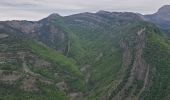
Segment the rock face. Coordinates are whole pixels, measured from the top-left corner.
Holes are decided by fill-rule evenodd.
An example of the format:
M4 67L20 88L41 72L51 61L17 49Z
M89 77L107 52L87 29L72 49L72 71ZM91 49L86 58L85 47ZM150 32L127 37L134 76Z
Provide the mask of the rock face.
M166 29L170 29L170 5L166 5L162 7L155 13L150 15L146 15L144 16L146 20L154 23L160 27L161 28Z
M0 22L1 28L0 26L0 30L2 30L8 32L9 32L9 30L14 34L16 31L17 36L20 32L20 35L25 35L30 38L36 39L42 42L50 47L55 49L63 53L64 53L67 47L68 42L67 39L66 32L60 29L57 25L58 24L53 24L53 22L54 20L59 18L59 15L57 14L53 14L48 17L36 22L26 21L14 21ZM6 34L2 33L0 34L0 38L4 38L7 37Z

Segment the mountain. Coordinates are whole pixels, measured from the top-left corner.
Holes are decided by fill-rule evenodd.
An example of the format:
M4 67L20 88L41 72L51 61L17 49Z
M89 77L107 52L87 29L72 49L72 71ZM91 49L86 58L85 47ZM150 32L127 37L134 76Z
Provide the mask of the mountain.
M170 5L164 5L166 6L162 6L157 12L153 14L147 15L144 16L146 20L151 22L155 24L163 30L168 31L169 34L170 28Z
M156 14L143 16L140 14L128 12L114 12L100 11L96 13L81 13L64 17L57 14L53 14L41 20L33 22L31 21L6 21L0 22L0 92L0 99L5 100L169 100L170 98L170 72L170 42L169 37L166 37L165 33L161 31L162 27L157 27L158 23L150 17L155 15L164 16L168 11L166 6L161 8ZM168 17L158 17L160 22L168 22ZM149 22L155 23L155 25Z

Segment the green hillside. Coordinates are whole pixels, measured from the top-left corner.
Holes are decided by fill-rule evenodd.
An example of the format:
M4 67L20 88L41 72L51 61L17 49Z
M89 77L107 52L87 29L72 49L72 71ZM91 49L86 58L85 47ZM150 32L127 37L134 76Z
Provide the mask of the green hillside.
M109 12L102 11L95 13L82 13L74 15L62 17L57 14L53 14L46 18L36 22L18 21L12 21L0 23L2 27L0 27L0 100L169 100L170 98L170 73L169 75L170 67L170 39L166 34L162 32L154 25L143 20L139 14L131 13L127 12L123 13L119 12ZM27 24L25 27L23 23Z
M170 68L170 43L169 39L162 34L160 33L158 29L154 28L151 26L149 26L148 29L149 29L147 33L146 43L146 47L144 53L144 57L145 57L148 64L150 64L152 70L151 73L152 78L151 78L153 82L152 81L152 86L147 90L146 91L143 95L145 100L158 100L162 99L163 100L167 100L169 99L169 95L170 89L169 90L170 82L170 78L169 80L170 74L169 75Z

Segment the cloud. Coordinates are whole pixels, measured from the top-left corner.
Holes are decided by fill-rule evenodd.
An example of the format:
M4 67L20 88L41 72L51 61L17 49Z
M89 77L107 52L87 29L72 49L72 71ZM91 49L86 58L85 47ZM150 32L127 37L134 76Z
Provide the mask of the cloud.
M157 9L163 5L168 4L170 4L170 0L125 0L28 0L30 1L22 0L1 0L0 3L0 20L10 20L14 19L23 20L23 19L28 20L38 20L47 16L52 13L58 13L62 15L68 15L83 12L95 12L101 10L105 10L113 12L114 11L121 11L136 12L140 13L145 14L156 12Z

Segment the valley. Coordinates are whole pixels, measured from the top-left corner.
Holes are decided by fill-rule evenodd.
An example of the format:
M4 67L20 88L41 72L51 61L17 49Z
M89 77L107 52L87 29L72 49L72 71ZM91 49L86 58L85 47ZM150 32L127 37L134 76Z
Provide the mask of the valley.
M81 13L68 16L61 16L58 14L52 14L46 18L36 21L1 21L0 24L0 100L170 100L170 55L169 20L168 13L170 13L170 6L166 5L159 9L157 13L150 15L142 15L137 13L127 12L113 12L101 11L94 13Z

